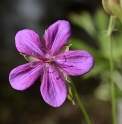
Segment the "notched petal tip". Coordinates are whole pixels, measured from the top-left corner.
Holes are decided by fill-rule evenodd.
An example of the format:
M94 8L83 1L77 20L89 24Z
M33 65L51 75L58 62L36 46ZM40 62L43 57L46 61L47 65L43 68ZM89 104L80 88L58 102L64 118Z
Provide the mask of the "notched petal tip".
M58 21L53 24L46 30L45 35L46 47L47 51L52 51L52 55L56 55L60 50L67 42L69 39L71 35L71 28L69 22L64 20L60 20Z
M62 54L57 56L55 60L56 60L55 62L57 66L63 70L66 74L74 76L78 76L83 75L87 73L93 68L94 64L94 59L91 54L84 50L73 50L75 51L70 51L63 53Z
M41 74L42 72L42 66L44 65L38 65L38 62L32 62L30 63L24 64L15 68L10 72L9 77L10 84L14 89L19 90L24 90L30 87L36 80ZM31 68L31 64L36 65L32 67Z
M44 48L42 42L41 43L40 38L38 34L32 30L27 29L23 29L23 30L17 32L16 36L15 37L15 43L17 50L21 53L27 54L31 56L31 55L38 58L40 55L40 59L44 54Z
M42 83L40 89L42 96L45 102L50 105L54 107L58 107L62 105L64 102L67 96L67 89L63 79L61 77L57 70L54 66L50 65L49 68L46 69L43 76Z

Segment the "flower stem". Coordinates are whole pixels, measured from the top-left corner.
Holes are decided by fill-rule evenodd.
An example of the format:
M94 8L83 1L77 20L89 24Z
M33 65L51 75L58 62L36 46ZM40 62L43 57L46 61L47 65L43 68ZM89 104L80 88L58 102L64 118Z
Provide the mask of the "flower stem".
M113 60L113 44L111 38L110 39L110 68L111 82L111 96L112 108L112 112L113 124L117 124L116 113L116 104L115 91L114 80L114 76L113 78L114 73Z
M115 18L112 16L111 15L109 24L108 28L108 32L107 33L109 37L110 45L110 75L111 89L111 98L112 110L112 114L113 124L117 124L117 118L116 115L117 117L116 112L116 104L115 91L114 76L114 72L113 57L113 46L112 37L112 33L114 29L115 23Z
M114 31L115 24L115 20L116 20L114 16L110 16L109 24L107 32L107 36L111 37L112 35L113 30Z
M72 85L75 95L76 98L81 110L86 120L87 124L92 124L92 123L83 105L81 98L80 98L78 93L73 83L72 84Z

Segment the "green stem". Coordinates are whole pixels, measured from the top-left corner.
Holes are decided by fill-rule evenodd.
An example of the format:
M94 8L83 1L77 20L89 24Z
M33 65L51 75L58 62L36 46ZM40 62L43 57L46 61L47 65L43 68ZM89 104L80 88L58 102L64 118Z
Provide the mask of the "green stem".
M109 26L108 27L107 34L110 38L111 37L112 33L114 30L115 24L115 20L114 16L110 16Z
M114 73L113 60L113 44L111 38L110 39L110 67L111 81L111 96L112 108L112 112L113 124L117 124L116 113L116 104L115 91L114 80L114 76L113 78Z
M108 29L107 35L108 34L110 41L110 75L111 89L111 96L112 110L112 114L113 124L117 124L117 118L116 115L117 117L116 112L116 104L115 91L114 76L114 72L113 57L113 46L112 37L112 33L114 29L115 23L115 18L112 16L111 15Z
M81 110L87 122L87 124L92 124L92 123L83 105L81 98L80 98L76 89L73 83L72 84L72 85L75 95L76 98Z
M121 62L120 73L122 76L122 56L121 54L120 64ZM122 21L121 19L121 23L122 25Z

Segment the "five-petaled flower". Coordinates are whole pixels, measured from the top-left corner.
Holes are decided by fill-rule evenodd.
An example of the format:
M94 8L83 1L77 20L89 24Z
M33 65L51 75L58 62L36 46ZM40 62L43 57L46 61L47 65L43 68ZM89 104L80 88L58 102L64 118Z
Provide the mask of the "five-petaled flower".
M19 90L24 90L31 86L41 75L41 82L40 91L43 98L45 102L54 107L57 107L61 105L65 100L67 96L67 87L65 83L67 77L67 73L69 75L75 76L82 75L90 71L94 64L94 60L92 56L86 51L82 50L74 50L68 51L68 47L64 46L67 42L69 39L71 35L71 31L69 22L64 20L59 20L53 24L46 30L42 40L40 40L39 36L33 30L25 29L18 32L15 37L15 42L17 50L30 62L26 64L24 64L15 68L10 72L9 79L11 85L14 89Z

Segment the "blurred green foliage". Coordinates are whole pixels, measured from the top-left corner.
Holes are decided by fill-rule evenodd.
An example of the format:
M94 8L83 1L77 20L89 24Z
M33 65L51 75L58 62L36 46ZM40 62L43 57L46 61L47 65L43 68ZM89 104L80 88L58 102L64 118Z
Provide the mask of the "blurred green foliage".
M99 49L94 48L80 39L76 39L72 38L70 39L69 44L72 44L71 49L79 49L86 50L92 54L95 60L95 64L93 69L88 74L83 76L85 78L95 77L99 77L101 80L101 84L95 92L95 95L100 98L104 100L108 100L110 97L110 75L109 68L110 48L110 44L108 36L106 34L108 26L109 21L109 17L102 9L98 9L95 13L95 14L91 16L90 14L86 12L82 12L81 14L74 14L74 13L70 15L70 19L73 23L86 31L89 35L96 43L98 45ZM113 31L112 39L113 45L114 63L115 75L114 80L116 84L116 92L117 96L122 96L122 25L120 21L118 19L116 22L116 28L114 33Z

